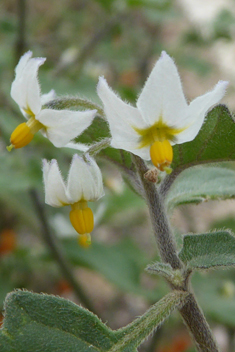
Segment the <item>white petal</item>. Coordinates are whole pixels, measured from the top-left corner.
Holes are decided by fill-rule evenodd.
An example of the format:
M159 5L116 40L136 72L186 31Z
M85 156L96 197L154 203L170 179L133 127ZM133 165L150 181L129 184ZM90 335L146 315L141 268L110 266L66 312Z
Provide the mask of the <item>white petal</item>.
M92 198L89 199L91 200L97 200L103 196L104 194L103 183L102 174L100 169L95 160L96 159L94 159L88 155L87 157L88 161L88 163L86 163L91 174L93 178L94 184L94 192Z
M133 128L145 128L147 127L143 120L141 115L137 109L129 105L121 100L111 89L108 85L104 78L100 77L99 82L97 88L97 92L104 105L105 114L109 123L110 128L112 137L112 143L113 147L118 148L124 149L130 151L138 146L139 137L138 133Z
M48 93L41 95L41 103L42 105L46 104L52 100L56 99L56 94L54 89L50 90Z
M145 160L150 160L150 146L145 146L147 147L137 148L129 151L132 153L136 155Z
M37 76L39 67L45 62L46 58L34 58L27 61L28 62L24 62L20 65L20 69L17 69L17 73L15 79L12 84L11 89L11 95L13 99L14 99L21 109L30 109L35 115L38 114L41 109L40 87L39 85ZM23 69L23 63L26 64Z
M44 109L35 118L44 125L46 129L45 133L48 139L57 147L63 147L73 139L82 133L92 122L96 114L96 110L88 110L83 112L79 111L62 110Z
M15 72L16 76L19 75L19 76L21 75L23 70L27 64L29 60L32 56L32 51L30 51L26 52L23 56L22 55L16 67L15 68Z
M211 108L221 100L225 94L228 82L224 81L219 81L217 85L215 86L213 90L203 95L198 97L191 102L188 108L186 117L183 122L184 126L189 126L182 132L176 136L176 143L182 143L190 141L194 139L198 133L204 121L207 111Z
M44 186L46 186L47 178L48 178L48 174L50 167L50 162L49 162L45 159L42 160L43 172L43 178Z
M50 205L54 207L59 207L68 204L70 200L67 198L65 190L65 185L60 173L60 171L56 160L54 159L50 162L49 162L44 159L43 162L43 175L45 190L45 202Z
M111 141L111 146L118 149L122 149L126 151L128 151L144 159L145 160L149 160L150 158L150 151L149 153L150 148L149 146L141 148L139 148L140 142L139 144L139 139L135 141L130 141L130 137L128 142L125 140L117 142L114 140Z
M161 118L168 124L166 125L177 127L177 124L181 117L184 110L187 106L187 104L184 96L180 79L176 66L171 58L163 51L162 54L152 71L137 101L137 106L146 122L151 126Z
M82 200L91 201L96 200L103 195L103 186L101 187L100 183L102 183L102 178L101 173L97 165L95 169L94 164L90 164L84 161L84 159L75 154L72 161L69 173L67 184L67 194L69 198L71 198L74 203Z

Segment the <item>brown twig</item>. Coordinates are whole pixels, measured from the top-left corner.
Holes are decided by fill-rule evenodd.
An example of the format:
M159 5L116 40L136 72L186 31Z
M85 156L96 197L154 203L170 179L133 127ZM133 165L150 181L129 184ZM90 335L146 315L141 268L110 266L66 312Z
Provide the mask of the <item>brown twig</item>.
M18 0L18 35L15 46L16 63L17 63L19 59L23 54L26 50L26 4L26 0Z

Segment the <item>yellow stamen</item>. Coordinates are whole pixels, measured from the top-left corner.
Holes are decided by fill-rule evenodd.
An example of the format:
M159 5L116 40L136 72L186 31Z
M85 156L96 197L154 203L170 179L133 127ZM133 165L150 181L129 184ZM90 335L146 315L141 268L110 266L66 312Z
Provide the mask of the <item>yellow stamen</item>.
M87 234L79 235L78 240L79 245L83 247L84 248L88 248L91 244L91 237L89 233Z
M71 205L72 209L70 213L70 219L71 223L77 232L81 235L89 234L93 229L94 227L94 219L92 211L89 207L88 209L87 202L85 201L81 201Z
M163 142L158 141L154 142L150 148L150 155L152 162L156 167L162 171L166 171L169 172L169 166L172 162L173 158L173 150L171 145L169 141L167 140L161 141Z
M17 149L25 146L30 143L34 136L34 135L31 131L29 125L28 127L27 123L23 123L19 125L18 125L11 135L10 141L12 146Z
M43 127L43 125L33 117L31 117L28 121L27 123L23 123L17 126L16 128L11 135L10 139L11 145L7 147L7 150L10 151L14 148L18 149L23 147L30 143L33 138L35 133Z

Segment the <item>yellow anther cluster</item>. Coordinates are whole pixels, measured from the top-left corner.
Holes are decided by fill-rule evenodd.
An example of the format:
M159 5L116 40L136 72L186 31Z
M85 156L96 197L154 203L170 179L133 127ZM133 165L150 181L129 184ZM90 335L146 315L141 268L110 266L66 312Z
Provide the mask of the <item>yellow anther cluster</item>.
M165 141L156 141L151 145L150 150L150 155L152 162L156 167L162 171L166 171L164 170L169 167L172 162L173 158L173 150L171 145L169 141L167 140L163 140Z
M79 237L79 242L82 246L82 244L90 242L89 238L87 237L92 231L94 227L94 219L92 211L87 205L87 202L83 201L79 202L71 205L72 209L70 213L70 219L71 223L76 231L81 235L83 235Z
M11 135L10 140L12 147L16 148L21 148L25 146L30 143L34 136L34 135L31 131L30 127L26 124L28 123L21 123L21 124L17 126Z
M21 148L25 146L30 143L33 138L35 133L39 131L43 126L40 122L35 119L35 117L31 117L28 121L27 123L23 123L17 126L11 135L10 139L11 145L7 147L8 151L11 151L12 148Z

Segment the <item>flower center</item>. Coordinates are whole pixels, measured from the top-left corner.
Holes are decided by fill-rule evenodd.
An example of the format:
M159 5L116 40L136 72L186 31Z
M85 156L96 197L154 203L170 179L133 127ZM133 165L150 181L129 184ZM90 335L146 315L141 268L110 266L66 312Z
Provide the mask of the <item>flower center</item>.
M184 130L184 128L182 129L171 127L166 124L163 121L161 117L155 124L147 128L143 129L134 128L137 133L138 133L140 137L139 148L144 148L142 147L150 146L150 155L152 162L156 167L162 171L170 172L169 167L173 159L173 151L172 147L170 143L175 141L175 136Z
M37 120L36 120L34 115L26 122L28 123L23 123L17 126L13 132L12 133L10 139L11 145L7 147L7 150L10 151L14 148L21 148L25 146L30 143L33 138L35 133L39 131L44 126Z
M140 141L139 148L142 148L150 145L150 146L156 141L161 141L168 140L173 142L175 140L175 136L184 130L184 128L182 129L171 127L166 124L163 121L161 117L155 124L147 128L143 129L134 128L137 133L138 133L140 137Z
M80 201L71 205L72 210L70 212L70 219L71 223L76 231L79 233L79 244L85 247L90 245L91 242L90 235L94 227L94 219L92 211L88 206L86 201Z

